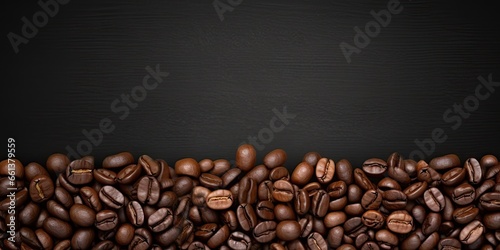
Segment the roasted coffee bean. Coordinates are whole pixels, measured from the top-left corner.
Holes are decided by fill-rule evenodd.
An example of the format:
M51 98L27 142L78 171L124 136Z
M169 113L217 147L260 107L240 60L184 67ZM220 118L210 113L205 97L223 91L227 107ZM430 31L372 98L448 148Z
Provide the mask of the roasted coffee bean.
M409 175L410 178L415 178L417 174L417 162L411 159L405 159L404 162L404 168L405 172Z
M229 237L230 233L229 229L227 225L223 225L219 230L217 230L214 234L207 242L208 247L212 248L216 248L226 242Z
M475 188L471 186L471 185L467 183L464 183L454 188L452 195L452 201L457 204L460 205L465 205L469 204L474 201L475 195Z
M495 181L490 179L491 180L485 180L480 186L476 188L475 193L475 198L473 199L477 200L480 197L485 193L490 190L496 185Z
M438 157L432 159L429 164L430 167L436 170L446 170L451 168L460 166L460 160L458 156L454 154L450 154Z
M79 204L75 204L70 208L69 212L69 216L72 222L79 226L84 227L89 227L93 225L94 225L96 218L96 212L91 208L85 205Z
M418 182L412 184L402 191L407 196L408 200L414 200L422 196L426 190L428 186L427 182L424 181Z
M85 205L93 209L97 212L102 210L102 205L97 192L93 188L89 187L82 187L79 192L82 200Z
M256 226L257 222L257 216L253 208L250 203L249 205L245 203L238 206L236 214L237 214L238 221L241 227L244 231L248 231Z
M489 192L484 194L480 197L479 202L482 208L487 211L500 211L500 192Z
M238 178L240 175L242 171L238 168L232 168L222 175L221 179L222 181L222 186L220 187L224 188L228 187L228 186L233 184Z
M361 220L364 225L370 228L377 229L379 229L384 225L385 219L382 213L381 213L376 210L368 210L361 216Z
M309 195L306 190L300 189L299 190L295 192L295 196L294 203L295 212L299 215L304 215L309 211L311 204L310 197L309 199Z
M49 174L47 170L39 164L35 162L32 162L24 166L24 177L27 182L31 182L31 181L35 176L40 175L44 175L49 176Z
M117 230L115 236L115 242L119 245L124 246L129 245L132 241L134 237L134 233L135 231L134 227L130 224L129 223L125 223L121 225L120 225Z
M261 201L257 203L255 211L258 217L264 220L273 220L275 217L274 210L275 206L273 202L269 201Z
M428 213L423 223L422 224L422 233L425 235L429 235L433 233L434 232L438 231L439 227L441 224L441 218L442 218L441 214L432 212Z
M328 183L333 179L335 172L335 164L333 160L331 159L325 158L321 158L318 162L315 167L315 174L318 181L323 184Z
M287 220L285 221L281 221L276 227L276 236L280 239L286 241L291 241L297 239L300 235L300 225L297 221L291 220Z
M112 230L116 228L118 224L118 216L116 212L111 210L102 210L96 214L95 223L96 228L97 228L102 231L108 231Z
M186 195L193 190L194 186L193 180L189 177L185 176L181 176L183 177L176 178L174 185L172 188L172 192L173 190L177 196L180 197Z
M54 188L54 184L50 177L46 175L39 175L34 177L30 183L29 188L29 192L31 199L35 202L40 203L46 201L52 197L54 193L55 189ZM19 205L19 200L18 203Z
M483 175L483 170L478 160L474 158L468 158L464 164L464 168L467 172L468 174L469 182L474 185L480 183L478 182L482 181Z
M206 201L207 206L212 209L217 210L223 210L229 208L233 203L233 197L230 190L219 189L212 192L207 196Z
M141 203L149 205L154 205L158 202L160 195L160 185L157 179L152 176L144 176L138 181L137 188L137 198Z
M479 209L473 205L469 205L469 206L458 208L453 212L453 217L454 221L460 224L466 224L474 220L479 213Z
M221 178L215 175L207 173L202 173L200 176L199 180L201 185L208 188L215 189L221 188L223 186L223 182Z
M304 161L297 165L292 173L290 181L294 184L301 186L307 185L315 173L314 168L314 167L307 162L305 161Z
M88 249L91 247L95 237L96 237L95 231L91 228L81 228L77 230L76 230L71 240L71 249L79 250Z
M424 192L424 201L428 208L434 212L439 212L443 210L445 205L445 199L443 195L439 190L439 189L433 187Z
M276 200L282 202L288 202L292 200L294 195L294 189L291 183L285 180L279 180L273 183L272 195L275 201Z
M457 185L463 181L465 179L467 171L465 169L456 167L458 168L453 168L444 173L442 177L442 183L445 185L449 186L453 186Z
M483 220L484 225L489 229L496 230L500 229L500 214L499 212L495 212L493 213L488 213L484 215L482 220Z
M332 228L338 226L342 224L347 220L347 216L346 213L342 212L329 212L324 218L324 223L325 227L330 228Z
M155 176L155 177L159 175L161 168L160 164L155 160L149 156L147 155L141 155L138 160L138 164L143 170L147 175L151 176Z
M328 194L324 190L320 190L312 197L311 202L311 207L310 209L313 214L314 215L318 217L324 217L328 211L329 206L329 202L330 202Z
M178 175L184 175L189 176L194 178L198 178L200 176L201 172L200 166L196 160L192 158L183 158L185 159L178 160L175 164L175 173Z
M266 166L271 169L275 168L284 164L287 158L287 155L285 151L281 149L275 149L270 152L264 157L263 161Z
M81 160L76 160L72 161L66 169L66 179L71 183L76 185L80 185L90 183L93 179L93 173L94 167L90 162L83 160L79 159Z
M246 250L251 248L252 244L251 238L243 232L236 231L231 233L227 241L228 246L232 249L237 249Z
M350 237L353 238L357 237L358 235L367 231L367 227L362 223L362 221L361 217L352 217L345 222L343 226L344 227L345 235Z
M281 204L276 204L276 206L274 208L275 219L278 221L289 220L294 220L296 219L296 215L292 207L288 205L283 204L279 203Z
M146 250L150 248L153 240L152 234L147 230L143 228L137 228L134 233L134 237L132 241L129 246L129 250Z
M334 199L339 198L343 196L347 193L347 186L345 182L343 181L336 181L329 184L326 190L329 196Z
M385 173L387 169L387 165L386 161L383 160L378 158L372 158L367 160L362 164L362 168L365 173L370 176L377 177L381 176Z
M119 209L124 206L125 198L122 193L112 186L107 185L102 188L99 193L99 197L101 201L109 207L115 209Z
M382 204L386 209L393 210L398 210L403 209L406 207L407 203L407 197L404 192L397 190L388 190L383 193L382 198L383 196Z
M355 204L350 204L346 206L345 205L344 211L350 216L361 216L364 212L365 210L360 203L353 203Z
M141 177L142 169L142 167L136 164L131 164L122 169L121 171L117 173L116 180L118 183L123 184L131 184L133 183Z
M361 201L363 194L364 193L359 186L355 184L348 185L347 196L349 203L356 203Z
M400 234L404 234L409 232L412 230L414 223L413 225L413 220L412 216L408 214L409 213L404 210L398 210L400 211L395 211L388 216L386 220L387 226L387 228L393 232Z
M361 169L355 169L354 172L354 180L357 185L362 189L365 190L376 189L376 186L372 183Z
M103 160L102 165L103 168L118 168L126 166L131 164L134 162L134 158L132 154L129 152L120 152L120 153L113 155L108 156Z
M285 180L290 181L290 175L288 169L282 166L278 166L280 167L273 168L269 173L269 179L274 182L274 181L281 180Z
M387 177L384 178L378 182L377 186L379 190L383 191L392 190L401 190L401 187L399 183L395 180L391 178Z
M377 209L380 207L382 200L382 194L381 194L375 190L367 190L364 194L361 200L361 203L362 207L366 210L372 210Z
M246 177L245 177L241 179L239 187L238 200L240 204L246 203L249 204L253 204L257 201L258 191L258 183L253 179Z
M304 190L308 193L310 197L314 196L321 188L322 190L321 184L317 182L312 182L310 183L309 183L302 188Z
M210 159L201 159L203 160L199 161L199 164L201 172L204 173L208 172L212 170L214 166L214 162Z
M439 241L438 246L438 250L460 250L461 248L461 242L454 238L443 238Z
M240 146L239 146L236 153L236 167L240 168L243 171L248 171L253 167L255 166L256 158L256 152L254 147L250 144L244 144Z
M420 246L421 249L435 249L439 241L439 234L436 232L435 232L430 235L424 240L422 242Z
M214 165L213 169L208 173L213 174L218 176L221 176L229 170L230 170L231 166L231 164L228 160L224 159L218 159L214 161L213 160ZM265 169L265 166L264 167Z
M392 249L396 246L398 245L398 239L396 235L385 229L384 229L377 231L377 233L375 234L375 238L379 245L382 249Z
M460 232L459 238L462 243L468 245L474 242L480 238L484 232L485 229L482 223L478 220L474 220L465 226Z
M409 174L405 170L405 165L403 157L400 154L396 152L390 155L387 161L388 165L388 175L393 179L401 183L406 184L410 182L410 178Z
M58 153L56 153L51 155L47 158L46 165L48 172L56 176L60 174L60 173L64 173L67 167L70 163L70 160L67 155ZM17 176L16 176L16 177L20 178Z
M344 235L344 230L342 226L336 226L338 227L333 227L333 228L329 230L327 238L328 244L331 248L335 248L339 247L342 243L342 238Z
M71 236L73 232L72 230L72 226L68 223L62 220L56 218L50 217L48 217L43 223L43 229L50 235L58 239L67 239Z
M347 186L353 183L353 169L351 164L348 160L344 159L341 159L341 160L336 163L338 164L335 164L336 170L336 175L338 179L345 182Z
M312 232L307 238L307 244L309 248L309 249L316 250L327 250L328 248L328 246L325 240L322 235L316 232Z
M135 201L130 201L125 208L126 215L129 222L136 227L139 227L143 225L145 220L144 212L139 202Z

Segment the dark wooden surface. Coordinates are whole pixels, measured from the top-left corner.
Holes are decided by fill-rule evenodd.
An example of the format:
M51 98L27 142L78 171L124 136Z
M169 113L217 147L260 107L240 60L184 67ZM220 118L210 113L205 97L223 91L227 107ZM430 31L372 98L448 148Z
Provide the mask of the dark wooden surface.
M393 16L389 25L383 28L359 54L352 54L352 63L347 63L339 47L342 41L353 44L354 26L363 27L372 17L369 11L386 9L387 1L249 1L245 0L220 20L211 1L73 1L60 7L59 13L26 44L21 44L16 55L6 37L9 32L20 34L23 16L32 17L40 8L35 2L15 3L11 1L2 8L4 39L2 57L3 90L2 107L2 141L11 136L17 139L17 155L23 162L36 161L43 163L49 154L57 152L67 153L66 146L74 148L85 138L81 131L97 128L101 119L108 117L116 127L113 133L105 134L101 144L93 147L92 154L99 160L109 154L125 150L165 159L171 164L181 157L210 158L233 158L237 146L249 136L256 136L274 117L273 107L281 111L284 107L297 116L258 153L260 159L273 148L284 148L289 154L288 167L294 167L306 151L317 151L334 159L348 158L357 166L370 157L385 158L396 150L406 156L418 148L413 140L430 138L434 128L442 128L448 137L446 141L438 144L427 158L453 152L458 153L464 159L490 153L500 156L500 109L500 87L455 130L443 118L444 112L474 93L478 76L492 75L494 80L500 81L498 16L493 6L459 3L433 3L429 1L402 1L403 11ZM140 84L146 73L145 67L157 65L171 74L122 120L109 107L114 100Z

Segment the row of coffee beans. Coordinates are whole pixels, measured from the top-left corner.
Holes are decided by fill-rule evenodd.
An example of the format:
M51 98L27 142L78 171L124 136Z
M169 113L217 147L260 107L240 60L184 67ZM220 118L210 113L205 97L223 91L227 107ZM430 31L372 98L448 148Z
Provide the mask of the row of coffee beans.
M386 159L374 158L366 160L360 168L353 168L348 160L333 160L309 151L291 172L284 166L288 155L281 149L272 150L264 158L262 164L258 165L254 147L247 144L237 148L235 167L226 159L217 160L185 158L177 161L172 168L163 160L143 155L136 160L131 153L123 152L106 157L101 164L89 156L72 161L62 154L51 155L44 166L34 162L23 166L20 162L0 161L0 249L94 249L99 250L122 249L311 249L447 249L500 249L500 164L494 155L485 155L480 159L470 158L462 162L457 155L452 154L434 158L430 162L409 160L394 152Z

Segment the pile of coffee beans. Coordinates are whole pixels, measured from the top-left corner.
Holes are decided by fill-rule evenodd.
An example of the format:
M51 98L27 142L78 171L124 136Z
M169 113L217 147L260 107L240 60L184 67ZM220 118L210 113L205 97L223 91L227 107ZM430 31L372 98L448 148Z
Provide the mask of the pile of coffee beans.
M203 159L183 158L170 167L166 161L143 155L136 159L129 151L108 156L99 164L90 155L73 161L63 154L51 154L44 166L34 162L24 165L19 161L0 161L0 249L94 249L98 250L125 249L141 250L152 249L362 249L368 250L387 249L500 249L500 164L494 155L486 155L479 159L470 158L462 162L455 153L438 157L427 162L405 159L396 152L387 157L367 159L360 167L353 167L346 158L337 161L312 152L305 154L302 161L291 170L285 167L287 153L280 148L267 153L259 166L253 146L246 144L237 149L234 167L227 159Z

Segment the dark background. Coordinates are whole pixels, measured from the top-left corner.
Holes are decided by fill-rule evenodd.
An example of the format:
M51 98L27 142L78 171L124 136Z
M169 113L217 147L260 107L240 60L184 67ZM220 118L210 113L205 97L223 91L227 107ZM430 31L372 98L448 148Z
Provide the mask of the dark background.
M112 134L104 134L101 144L93 147L91 153L100 162L106 155L127 150L138 156L144 154L165 159L171 164L181 157L232 159L239 144L268 126L276 108L297 116L258 153L259 163L266 153L275 148L283 148L289 153L288 167L294 167L307 151L316 151L335 160L347 157L356 167L369 157L387 158L395 150L406 156L418 148L414 141L428 139L435 128L442 128L448 139L437 144L426 159L453 152L464 159L492 153L500 157L500 87L454 131L443 119L444 112L474 93L479 82L476 77L492 74L493 80L500 81L499 15L496 7L480 3L433 3L429 1L402 1L403 10L358 54L353 54L351 64L347 63L339 47L343 41L353 45L354 26L363 27L372 17L369 11L386 9L387 1L316 1L312 0L258 1L245 0L220 20L210 0L202 1L71 1L59 10L28 44L21 44L16 55L7 38L8 32L21 33L23 15L30 18L41 9L35 1L10 1L3 2L2 85L2 141L13 136L16 140L16 157L26 164L31 161L44 163L48 155L56 152L67 153L66 146L74 148L85 138L81 131L97 128L101 119L108 117L116 127ZM109 108L112 102L141 83L148 65L154 68L156 64L171 74L122 120ZM6 147L0 155L7 158Z

